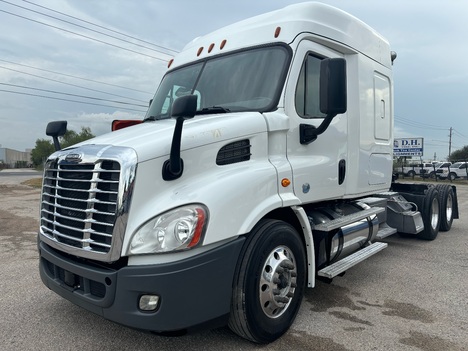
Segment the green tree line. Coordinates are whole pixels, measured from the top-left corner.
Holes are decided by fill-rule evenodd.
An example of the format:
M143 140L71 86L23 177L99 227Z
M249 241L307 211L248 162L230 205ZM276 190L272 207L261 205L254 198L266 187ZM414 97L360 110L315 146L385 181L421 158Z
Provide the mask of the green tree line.
M455 151L451 153L450 158L449 156L449 161L453 162L462 161L468 161L468 145L462 148Z
M42 166L49 155L53 153L55 150L52 140L44 139L37 139L34 149L32 149L31 154L31 160L34 167L42 167ZM62 149L78 143L95 137L92 133L89 127L81 127L81 132L78 133L72 130L67 130L65 134L61 137L59 139Z

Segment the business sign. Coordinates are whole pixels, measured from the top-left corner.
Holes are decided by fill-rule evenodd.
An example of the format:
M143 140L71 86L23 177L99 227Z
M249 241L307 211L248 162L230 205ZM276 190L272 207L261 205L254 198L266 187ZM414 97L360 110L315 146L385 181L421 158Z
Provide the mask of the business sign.
M398 139L394 139L394 143L393 152L394 156L423 156L423 138L400 138Z

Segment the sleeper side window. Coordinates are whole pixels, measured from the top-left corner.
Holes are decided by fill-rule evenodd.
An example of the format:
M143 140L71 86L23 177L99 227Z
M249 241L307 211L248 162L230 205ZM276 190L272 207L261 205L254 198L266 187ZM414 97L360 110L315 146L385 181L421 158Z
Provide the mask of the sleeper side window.
M295 97L295 105L297 113L304 118L323 118L327 116L320 111L320 65L322 58L309 54L306 58L301 69L301 70L296 88Z

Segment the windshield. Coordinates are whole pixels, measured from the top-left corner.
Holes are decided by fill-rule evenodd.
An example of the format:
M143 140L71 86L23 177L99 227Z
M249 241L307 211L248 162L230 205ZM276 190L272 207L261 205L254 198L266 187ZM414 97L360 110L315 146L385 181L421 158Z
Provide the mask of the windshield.
M190 94L198 95L197 106L197 114L245 111L258 111L262 112L275 109L281 92L290 58L288 50L283 46L271 46L251 49L222 56L215 57L186 66L167 73L163 79L148 111L146 118L158 119L169 118L173 101L178 97Z

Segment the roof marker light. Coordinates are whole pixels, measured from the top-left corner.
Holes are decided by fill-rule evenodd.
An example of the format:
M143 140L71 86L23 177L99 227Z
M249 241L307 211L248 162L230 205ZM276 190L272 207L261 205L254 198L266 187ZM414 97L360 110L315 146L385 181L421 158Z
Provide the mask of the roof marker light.
M209 52L210 54L213 49L215 45L214 43L211 43L208 50L208 54Z
M168 66L167 66L169 69L172 64L174 60L175 59L170 59L168 63Z
M279 36L281 31L281 27L277 27L275 31L274 36L275 38L279 38L277 37Z
M198 49L197 56L201 56L200 55L202 52L204 48L202 47L201 47Z
M221 51L222 50L226 44L227 42L227 40L225 39L221 42L220 47Z

